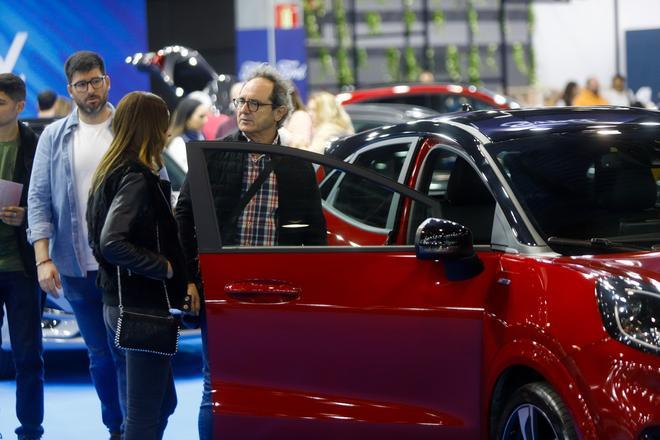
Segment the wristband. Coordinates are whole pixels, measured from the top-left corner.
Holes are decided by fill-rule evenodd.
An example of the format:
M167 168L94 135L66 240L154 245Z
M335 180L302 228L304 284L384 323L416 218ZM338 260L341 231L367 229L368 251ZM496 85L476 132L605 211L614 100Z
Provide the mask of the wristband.
M49 262L53 261L52 260L51 258L46 258L48 259L45 259L37 263L36 262L36 267L38 267L43 264Z

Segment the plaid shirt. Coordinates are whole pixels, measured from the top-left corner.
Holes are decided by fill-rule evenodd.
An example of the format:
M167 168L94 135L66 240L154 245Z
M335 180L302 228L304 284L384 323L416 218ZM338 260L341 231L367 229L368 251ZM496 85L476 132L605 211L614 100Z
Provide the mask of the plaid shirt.
M276 212L278 205L277 183L275 173L271 172L261 187L240 214L237 227L240 246L274 246L276 242ZM242 188L242 194L246 193L270 159L267 155L250 153L246 161L246 168L243 173Z

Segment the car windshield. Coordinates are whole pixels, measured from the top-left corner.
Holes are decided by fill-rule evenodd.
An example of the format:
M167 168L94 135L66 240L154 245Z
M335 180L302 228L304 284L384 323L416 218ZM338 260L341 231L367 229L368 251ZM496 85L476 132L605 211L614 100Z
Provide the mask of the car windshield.
M660 241L660 208L658 194L660 175L660 125L620 126L544 135L493 144L489 149L508 180L514 193L533 224L544 239L553 249L560 248L562 253L572 253L564 249L588 248L608 252L628 251L635 249L656 249Z

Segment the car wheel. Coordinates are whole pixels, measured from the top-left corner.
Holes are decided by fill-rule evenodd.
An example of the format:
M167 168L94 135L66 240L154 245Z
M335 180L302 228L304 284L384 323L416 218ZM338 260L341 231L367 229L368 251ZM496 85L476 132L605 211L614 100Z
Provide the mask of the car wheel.
M6 380L14 378L15 374L14 364L13 361L12 354L10 351L0 350L0 380Z
M578 438L572 418L566 406L557 393L546 382L536 382L527 384L517 389L506 403L500 417L497 432L497 438L504 440L526 439L531 440L577 440Z

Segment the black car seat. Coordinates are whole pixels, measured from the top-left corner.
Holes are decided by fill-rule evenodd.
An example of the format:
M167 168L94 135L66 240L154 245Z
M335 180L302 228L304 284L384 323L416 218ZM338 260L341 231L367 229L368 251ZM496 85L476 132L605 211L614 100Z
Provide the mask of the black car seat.
M489 244L490 246L495 205L495 200L486 185L468 162L458 156L451 172L447 185L447 201L443 206L442 213L444 218L454 221L468 227L472 231L474 244Z

